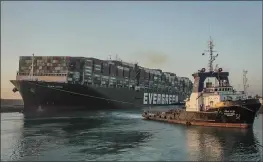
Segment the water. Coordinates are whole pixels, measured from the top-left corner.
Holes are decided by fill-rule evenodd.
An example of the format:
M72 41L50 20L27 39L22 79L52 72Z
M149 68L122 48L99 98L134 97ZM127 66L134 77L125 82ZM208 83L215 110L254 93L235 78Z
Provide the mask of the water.
M124 161L159 161L163 160L172 161L209 161L229 160L242 161L258 161L262 160L263 141L262 140L262 116L257 117L253 129L247 131L238 129L202 127L192 126L188 127L184 125L175 125L151 121L141 120L141 110L123 110L119 111L101 111L90 113L73 114L69 117L52 118L28 120L24 121L22 113L7 113L1 114L1 160L7 161L11 160L19 161L23 160L28 161L46 161L50 160L54 161L91 160L96 160L109 161L113 160Z

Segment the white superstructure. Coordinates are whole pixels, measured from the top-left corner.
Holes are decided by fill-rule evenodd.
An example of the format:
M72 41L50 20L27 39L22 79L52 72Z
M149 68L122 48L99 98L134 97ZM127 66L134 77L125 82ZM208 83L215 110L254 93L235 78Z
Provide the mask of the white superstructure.
M218 68L214 70L213 69L213 63L218 55L213 55L213 48L214 46L212 41L210 37L208 53L209 52L210 55L208 71L207 72L205 68L203 68L193 75L194 79L194 85L192 93L189 98L186 99L186 111L199 111L203 110L204 111L214 106L218 103L229 100L230 101L241 100L246 98L246 94L243 92L236 92L230 84L228 79L229 73L227 72L223 72L223 68ZM205 84L205 80L208 78L212 78L216 79L216 81L214 85L211 81L206 82L206 87ZM205 55L204 52L203 55Z

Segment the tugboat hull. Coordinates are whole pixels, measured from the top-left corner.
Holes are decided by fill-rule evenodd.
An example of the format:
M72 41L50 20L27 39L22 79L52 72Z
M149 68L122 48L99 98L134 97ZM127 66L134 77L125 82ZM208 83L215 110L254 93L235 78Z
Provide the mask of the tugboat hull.
M247 105L232 106L217 108L213 108L213 109L209 111L191 112L180 109L171 110L167 112L144 112L143 117L148 120L153 120L166 122L171 123L190 125L204 126L221 127L229 127L244 128L248 128L252 126L254 122L255 117L260 107L260 103L259 103L255 101L249 101L249 106Z

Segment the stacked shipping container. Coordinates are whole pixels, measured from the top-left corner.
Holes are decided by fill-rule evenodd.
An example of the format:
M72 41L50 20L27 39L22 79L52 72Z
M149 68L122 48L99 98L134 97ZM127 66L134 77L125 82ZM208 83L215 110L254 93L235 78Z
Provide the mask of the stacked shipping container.
M67 75L68 82L73 83L94 84L106 86L116 87L134 87L139 79L139 86L152 89L156 89L160 91L177 91L179 86L181 92L185 89L182 87L191 85L192 82L187 78L178 78L174 73L163 72L159 69L150 69L141 67L131 64L119 61L107 60L102 60L94 58L75 57L53 56L45 56L41 57L34 57L34 75ZM32 62L32 57L26 56L21 56L19 63L19 73L25 75L30 73ZM138 78L136 78L136 74L139 74ZM136 68L140 69L140 73Z
M38 57L40 56L36 57L34 57L34 61L33 65L34 75L40 75L38 76L49 75L65 75L68 71L68 67L67 69L68 63L68 58L70 57L65 57L47 56ZM32 63L32 57L26 56L21 56L19 62L19 73L25 75L29 75L30 71L31 73Z

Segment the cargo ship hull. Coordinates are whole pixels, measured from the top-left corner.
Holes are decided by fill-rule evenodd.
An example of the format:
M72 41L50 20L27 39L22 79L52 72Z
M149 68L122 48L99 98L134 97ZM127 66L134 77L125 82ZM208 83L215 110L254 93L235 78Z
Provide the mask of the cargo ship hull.
M135 108L140 108L151 105L152 106L160 106L177 104L184 99L185 96L179 96L176 94L159 94L162 96L161 101L157 101L158 95L157 93L153 93L144 91L143 90L137 91L133 89L125 88L115 88L96 86L91 86L76 84L72 84L53 82L30 81L26 80L11 80L11 82L20 93L23 99L24 103L24 108L23 112L25 117L46 116L51 116L67 112L74 111L84 111L106 109L112 109Z

